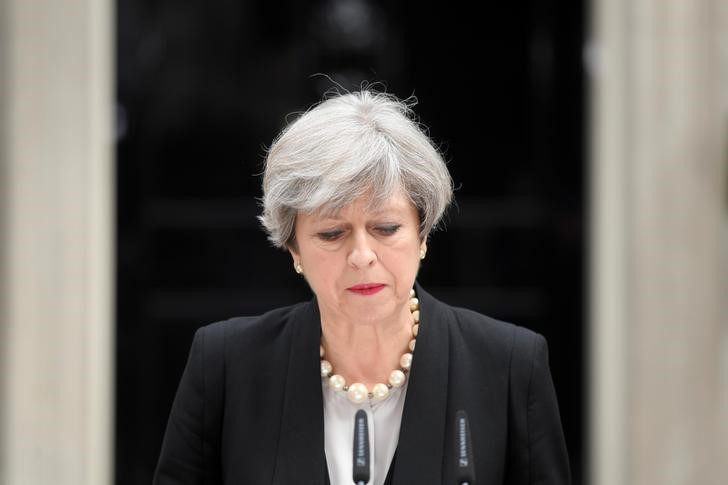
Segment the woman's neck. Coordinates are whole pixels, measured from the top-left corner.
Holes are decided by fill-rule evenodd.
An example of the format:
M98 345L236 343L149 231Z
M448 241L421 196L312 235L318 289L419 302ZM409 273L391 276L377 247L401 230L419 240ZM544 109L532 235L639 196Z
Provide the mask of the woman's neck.
M399 367L399 361L403 353L407 352L407 346L412 337L412 315L406 308L402 313L389 321L364 324L322 316L322 341L326 354L326 358L332 365L334 374L342 375L348 383L360 382L370 387L377 383L386 383L391 371Z

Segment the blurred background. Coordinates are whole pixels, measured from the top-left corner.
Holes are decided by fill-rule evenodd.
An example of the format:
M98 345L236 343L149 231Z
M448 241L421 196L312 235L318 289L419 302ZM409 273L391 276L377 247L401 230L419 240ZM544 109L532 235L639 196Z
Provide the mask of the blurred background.
M433 233L419 280L436 298L530 328L546 337L575 484L720 483L728 436L728 219L726 183L727 56L725 8L716 0L663 4L573 0L530 0L477 7L461 2L386 2L375 0L327 0L306 2L214 1L70 0L63 5L5 0L0 1L1 215L0 305L2 324L0 483L150 484L174 395L195 329L220 319L257 313L310 298L310 290L292 269L289 255L270 247L256 219L265 151L286 122L332 89L353 90L372 84L401 98L417 97L416 113L443 150L456 186L456 202L446 218L446 230Z

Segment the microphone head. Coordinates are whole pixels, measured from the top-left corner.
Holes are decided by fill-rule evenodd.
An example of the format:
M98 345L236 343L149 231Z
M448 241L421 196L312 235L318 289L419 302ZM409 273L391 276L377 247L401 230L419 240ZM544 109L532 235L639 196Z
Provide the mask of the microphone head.
M370 479L370 452L367 413L363 410L358 410L355 416L354 432L353 455L353 480L356 484L362 482L367 483Z
M455 473L458 484L467 483L473 485L475 477L472 448L472 444L467 414L464 410L459 410L456 414L455 428L456 446L456 462Z

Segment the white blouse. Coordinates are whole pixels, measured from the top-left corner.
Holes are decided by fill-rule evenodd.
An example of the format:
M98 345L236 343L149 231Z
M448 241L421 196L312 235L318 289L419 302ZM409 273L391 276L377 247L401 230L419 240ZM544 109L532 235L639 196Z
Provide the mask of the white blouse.
M407 383L399 388L392 388L388 397L381 401L367 401L361 404L355 404L349 401L344 392L334 390L323 380L324 424L325 452L331 485L346 485L353 484L353 450L354 418L357 411L362 408L367 414L370 446L370 478L369 485L382 485L385 479L397 446L406 391Z

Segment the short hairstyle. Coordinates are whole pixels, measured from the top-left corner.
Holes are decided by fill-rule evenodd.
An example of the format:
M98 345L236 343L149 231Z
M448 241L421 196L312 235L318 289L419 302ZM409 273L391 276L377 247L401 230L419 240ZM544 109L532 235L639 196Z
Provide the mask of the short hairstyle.
M402 101L390 94L366 89L328 98L315 105L287 126L276 139L267 153L263 178L262 213L259 218L273 245L280 248L295 247L295 222L298 211L332 214L365 194L369 197L370 209L382 203L398 190L402 190L410 199L419 214L421 239L425 239L437 225L452 199L453 183L443 158L413 113L414 98Z

